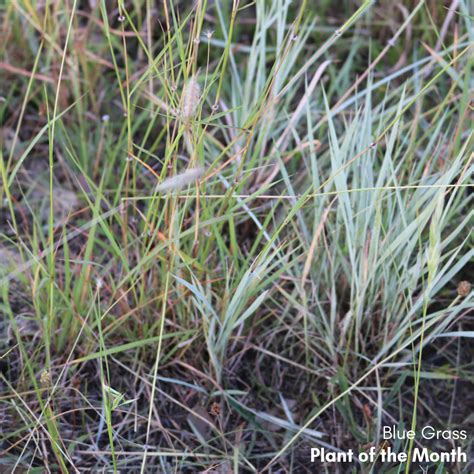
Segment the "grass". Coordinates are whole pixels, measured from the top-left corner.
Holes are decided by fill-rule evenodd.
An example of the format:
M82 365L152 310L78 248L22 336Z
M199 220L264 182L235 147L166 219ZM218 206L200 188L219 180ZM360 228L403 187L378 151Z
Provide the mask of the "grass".
M405 2L211 1L146 1L7 0L2 9L1 89L0 354L0 472L333 472L330 465L310 465L310 447L323 447L333 451L382 449L382 426L472 430L472 289L472 123L472 18L465 0ZM472 464L392 465L339 465L340 472L470 472ZM411 452L417 445L437 450L453 448L442 440L419 439L394 441L394 448ZM470 439L458 442L467 453Z

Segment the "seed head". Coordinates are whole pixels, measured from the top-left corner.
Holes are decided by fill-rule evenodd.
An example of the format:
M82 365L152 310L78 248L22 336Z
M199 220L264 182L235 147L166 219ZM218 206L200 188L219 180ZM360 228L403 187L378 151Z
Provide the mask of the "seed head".
M41 385L45 386L49 386L51 383L51 375L49 371L45 369L45 370L42 371L40 377L40 381Z
M183 118L188 119L192 118L195 115L200 98L201 94L201 90L198 82L194 76L188 82L185 87L183 92L182 105L182 112Z
M458 295L462 297L465 297L469 295L471 288L471 286L470 282L466 281L462 281L458 284L457 291Z
M219 416L221 412L220 407L220 405L216 402L214 402L211 406L210 410L210 414L214 416Z
M196 181L205 172L204 168L191 168L178 175L167 178L156 187L155 191L164 192L182 189L184 187Z

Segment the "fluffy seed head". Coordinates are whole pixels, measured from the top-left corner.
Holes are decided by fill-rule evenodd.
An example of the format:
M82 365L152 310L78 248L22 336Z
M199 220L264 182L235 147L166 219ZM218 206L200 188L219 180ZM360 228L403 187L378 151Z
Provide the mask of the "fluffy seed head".
M160 192L178 190L192 183L200 177L204 172L204 168L191 168L180 174L172 177L167 178L161 183L156 187L156 191Z
M200 98L201 94L201 89L198 82L194 76L188 82L185 87L183 92L182 105L182 114L185 119L190 119L195 115Z

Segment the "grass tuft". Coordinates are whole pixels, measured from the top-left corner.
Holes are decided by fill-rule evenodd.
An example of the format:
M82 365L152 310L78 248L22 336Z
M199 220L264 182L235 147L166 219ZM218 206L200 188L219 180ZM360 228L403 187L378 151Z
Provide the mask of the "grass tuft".
M256 0L210 1L9 0L1 6L0 88L0 472L330 472L334 465L310 463L310 449L317 446L335 452L383 449L382 426L419 430L425 425L452 430L472 430L473 336L473 247L472 20L466 0L405 2ZM337 466L338 472L471 472L465 463L383 464L379 462ZM443 439L394 440L393 449L410 453L419 446L436 451L453 449ZM454 443L468 452L470 439Z

